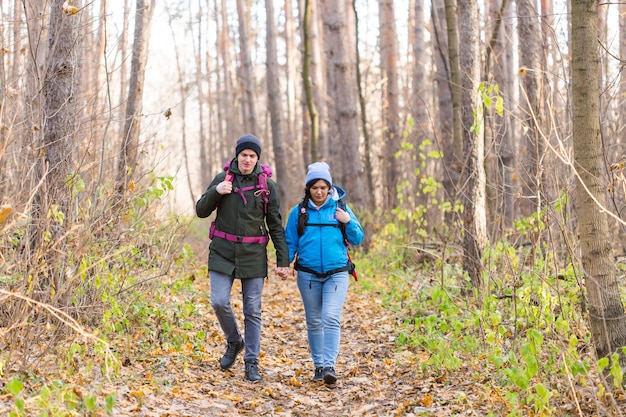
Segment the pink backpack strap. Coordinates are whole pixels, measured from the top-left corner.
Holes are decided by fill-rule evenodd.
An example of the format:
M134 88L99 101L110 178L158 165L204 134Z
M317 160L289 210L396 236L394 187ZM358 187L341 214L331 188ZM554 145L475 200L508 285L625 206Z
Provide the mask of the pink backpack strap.
M272 170L267 164L260 164L262 172L258 174L258 184L255 186L246 187L242 188L238 188L234 191L240 195L244 202L245 206L247 202L243 192L252 189L256 189L254 196L261 196L264 202L264 213L267 214L270 191L268 185L267 178L272 176ZM230 171L231 160L228 160L223 167L226 174L225 180L228 181L233 182L235 177L233 172Z
M261 196L264 202L264 213L267 214L267 208L269 200L269 196L270 192L268 185L267 180L268 175L264 172L263 172L258 175L258 190L253 193L257 196Z

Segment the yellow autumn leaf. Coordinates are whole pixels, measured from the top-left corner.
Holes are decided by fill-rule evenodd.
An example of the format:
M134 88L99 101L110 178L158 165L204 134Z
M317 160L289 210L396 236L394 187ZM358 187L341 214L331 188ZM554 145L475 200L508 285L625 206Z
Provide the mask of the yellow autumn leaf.
M79 10L79 9L71 4L69 0L66 0L62 6L62 8L63 12L69 15L73 15L77 13Z
M143 391L141 390L130 391L130 395L140 401L144 398L145 395Z
M135 191L136 187L136 186L133 180L129 181L128 186L129 190L133 192Z
M429 394L427 394L418 400L421 405L428 408L432 407L433 403L433 396Z
M6 206L0 206L0 223L1 223L13 212L12 207L8 206L4 205Z
M301 387L302 385L302 383L294 376L292 376L289 381L290 381L291 385L295 386L296 387Z

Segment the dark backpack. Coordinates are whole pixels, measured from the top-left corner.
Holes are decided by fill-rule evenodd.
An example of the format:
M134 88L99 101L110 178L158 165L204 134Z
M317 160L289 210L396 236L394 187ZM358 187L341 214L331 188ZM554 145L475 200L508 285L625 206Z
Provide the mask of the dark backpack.
M356 272L356 265L352 261L350 254L350 245L347 238L346 230L346 226L344 223L338 222L338 224L327 224L311 223L307 222L305 226L322 226L337 227L341 230L343 237L344 244L346 245L348 260L348 270L349 274L353 276L356 282L358 280L358 276ZM307 207L305 206L304 199L302 199L299 204L298 210L299 216L305 215L307 211ZM337 201L337 206L343 210L347 212L347 207L346 203L342 198ZM298 235L300 236L305 232L298 226Z

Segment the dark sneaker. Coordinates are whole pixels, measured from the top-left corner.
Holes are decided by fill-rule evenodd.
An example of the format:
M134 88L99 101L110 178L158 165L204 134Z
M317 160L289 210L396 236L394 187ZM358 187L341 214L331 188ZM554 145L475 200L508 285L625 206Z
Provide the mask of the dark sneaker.
M323 379L326 384L330 385L335 383L337 379L334 368L332 367L324 367L323 370Z
M245 375L247 380L253 382L262 380L262 378L259 373L257 363L253 362L246 362L245 367Z
M313 381L321 381L323 378L323 374L324 368L322 367L316 367L313 379Z
M245 345L243 339L238 342L230 342L227 344L227 348L220 362L220 367L224 370L228 369L233 365L235 361L237 356L243 349Z

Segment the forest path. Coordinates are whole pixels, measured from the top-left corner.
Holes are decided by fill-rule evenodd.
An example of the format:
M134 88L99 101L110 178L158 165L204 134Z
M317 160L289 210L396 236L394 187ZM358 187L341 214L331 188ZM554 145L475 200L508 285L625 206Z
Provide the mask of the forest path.
M254 383L245 380L243 354L239 355L234 366L225 372L219 368L219 361L225 348L225 343L209 302L209 281L207 277L196 277L190 302L202 309L197 315L205 321L200 324L207 336L200 354L161 351L157 349L142 359L136 358L122 368L122 376L110 388L118 395L114 414L124 416L413 416L477 415L476 410L467 400L468 395L453 388L459 386L474 390L467 383L451 384L448 377L423 379L420 371L421 355L396 347L396 317L392 312L383 310L379 297L354 290L361 282L352 281L343 313L341 346L336 368L338 382L332 386L312 381L313 367L308 347L303 307L294 277L284 281L272 275L266 282L263 298L263 326L259 370L264 380ZM233 290L232 305L242 327L240 283L236 280ZM199 262L205 262L207 250L196 247Z

